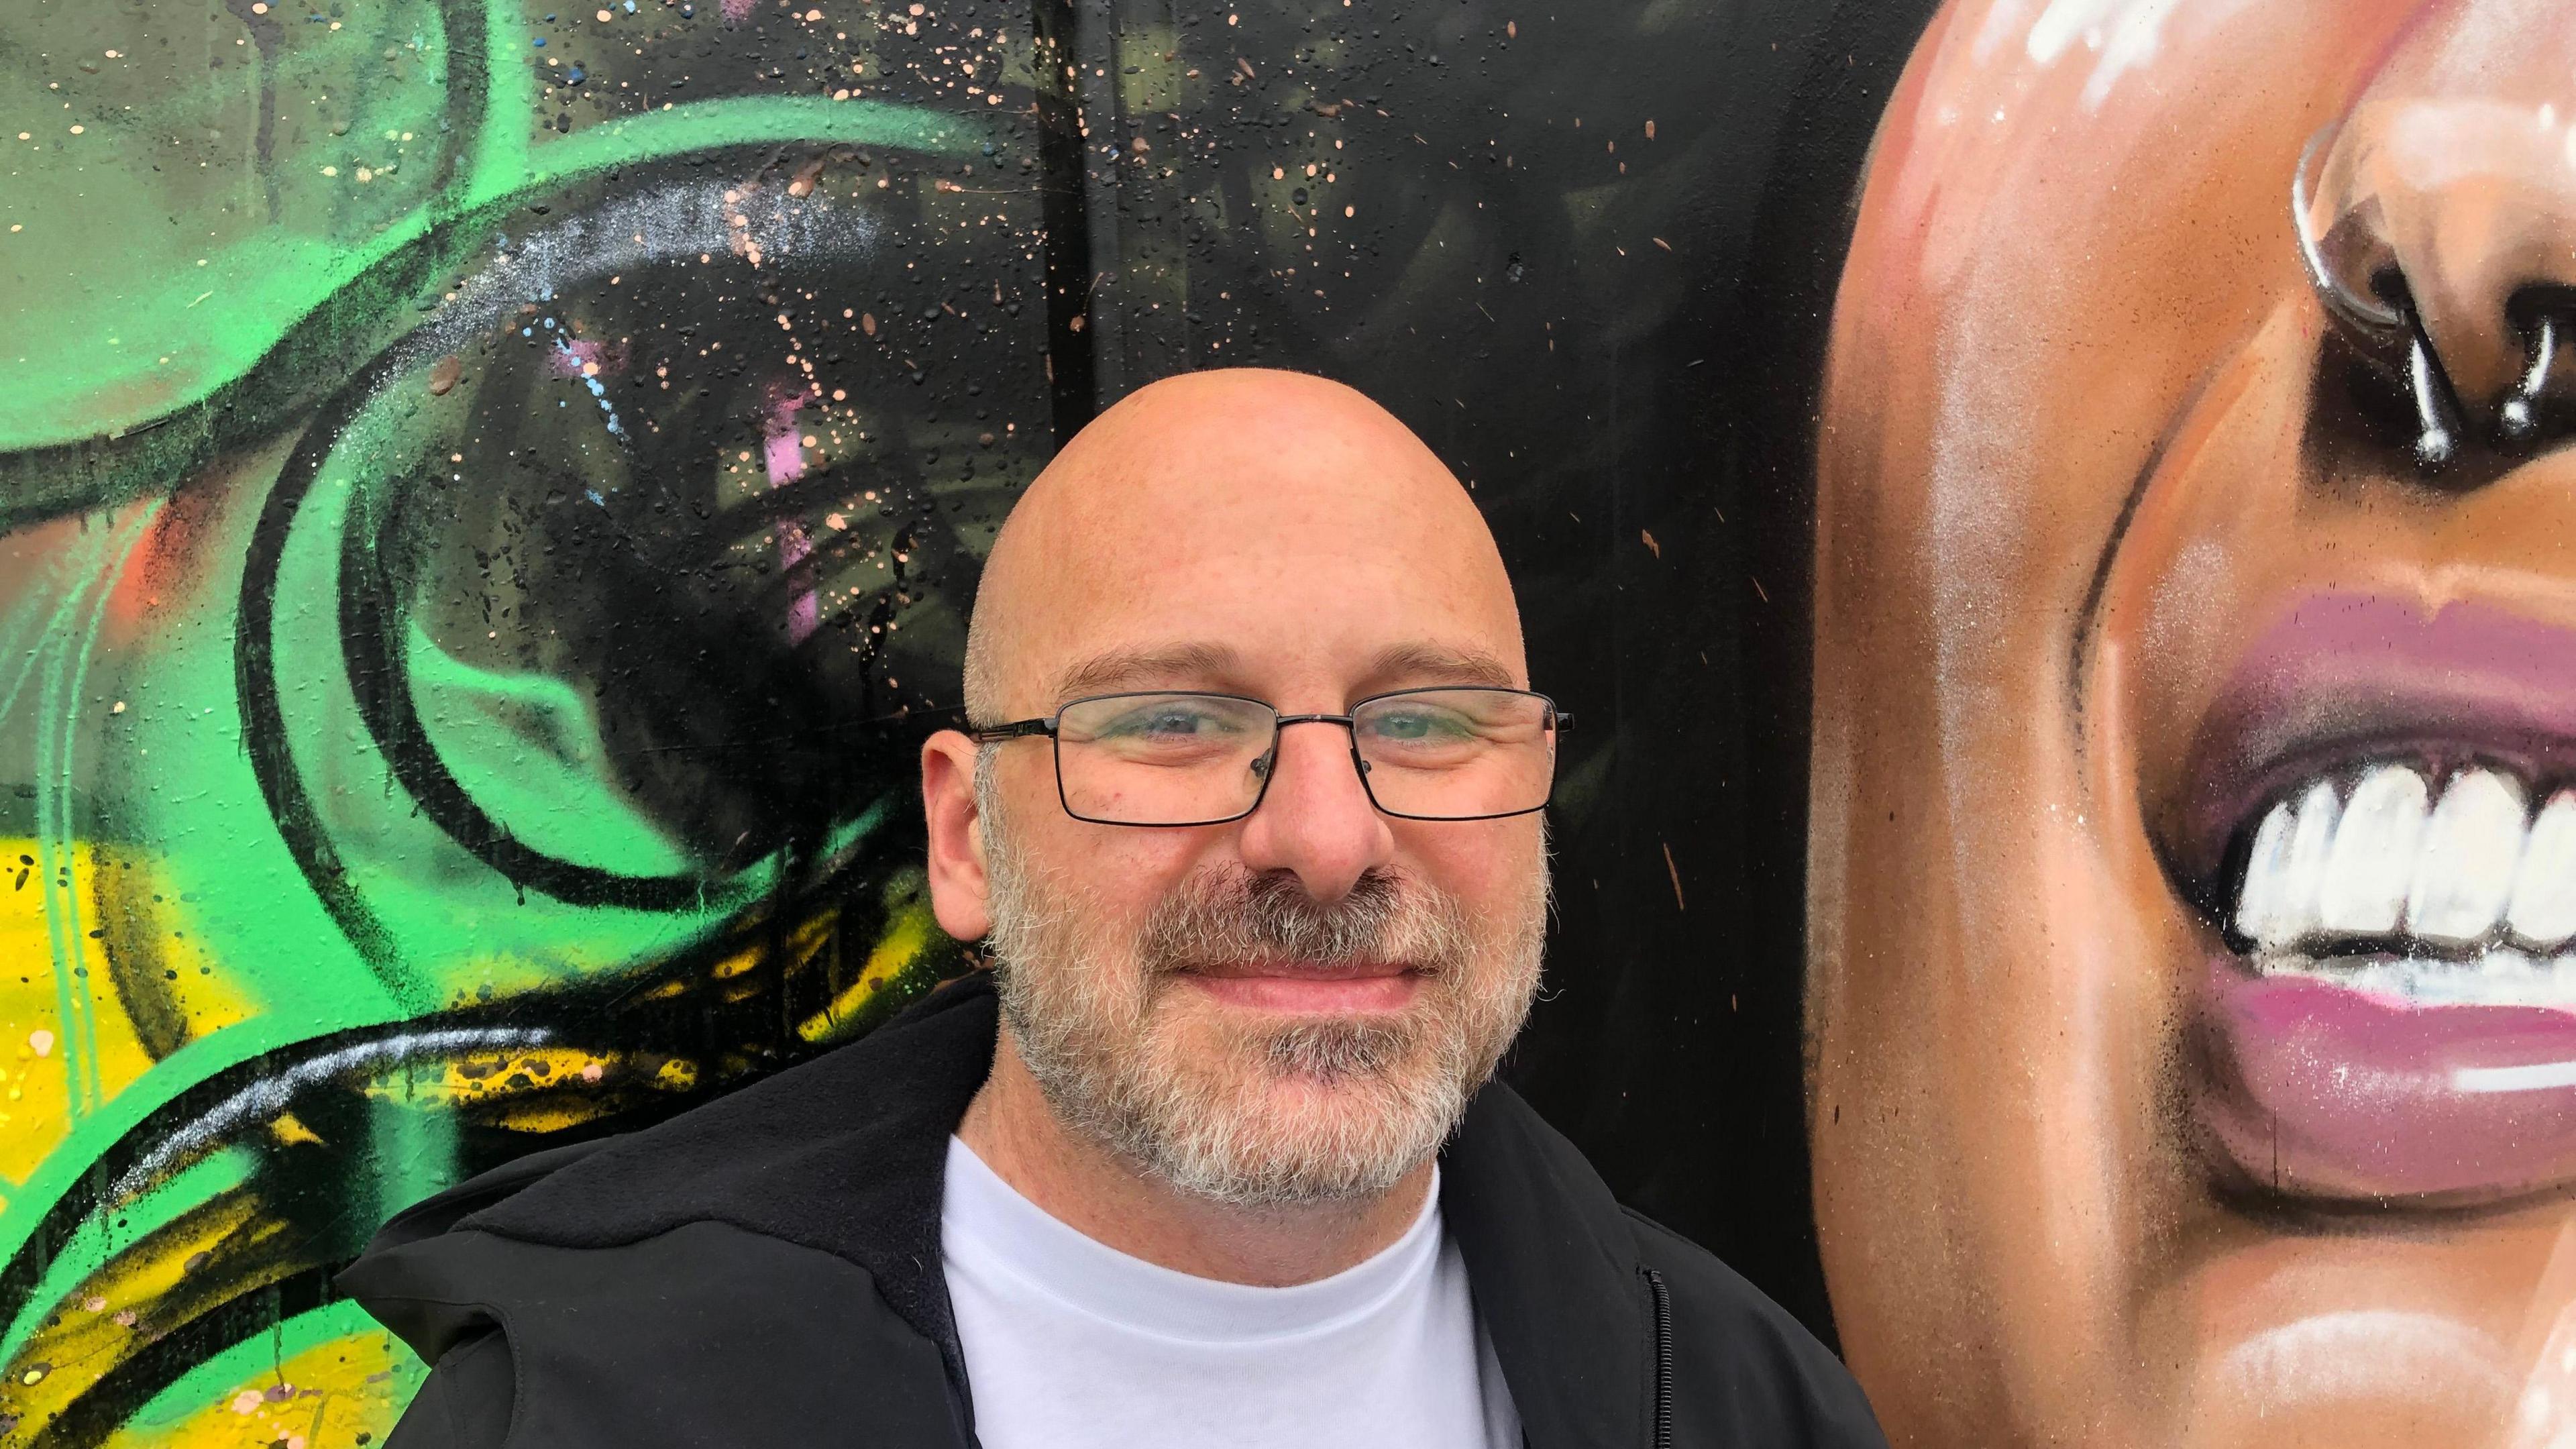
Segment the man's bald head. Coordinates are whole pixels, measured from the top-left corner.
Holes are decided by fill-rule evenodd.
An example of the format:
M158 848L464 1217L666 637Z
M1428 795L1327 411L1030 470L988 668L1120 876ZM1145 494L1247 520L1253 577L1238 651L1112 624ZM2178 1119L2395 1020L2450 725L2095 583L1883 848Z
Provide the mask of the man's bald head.
M953 936L985 940L996 967L1005 1031L982 1102L1194 1199L1266 1211L1327 1202L1387 1210L1390 1240L1415 1209L1395 1186L1417 1182L1525 1016L1537 981L1548 891L1533 747L1552 772L1555 722L1515 732L1441 690L1528 685L1511 585L1483 519L1455 477L1390 414L1346 387L1294 373L1241 370L1188 374L1138 391L1092 423L1033 484L1006 522L985 570L970 634L968 707L986 725L1052 714L1077 698L1139 694L1053 741L944 731L924 743L923 786L933 908ZM1463 804L1516 769L1523 788L1493 813L1397 814L1370 787L1448 785ZM1285 716L1276 723L1172 698L1195 693L1261 701ZM1363 699L1419 693L1347 719Z
M1006 520L983 573L968 637L965 700L979 722L1052 709L1052 695L1069 684L1100 693L1123 682L1110 671L1083 678L1082 669L1116 655L1215 641L1250 650L1264 631L1295 639L1336 592L1378 615L1420 616L1425 646L1490 666L1495 684L1526 682L1517 614L1500 556L1471 498L1433 453L1386 410L1341 383L1261 368L1186 373L1134 392L1086 427L1032 484Z

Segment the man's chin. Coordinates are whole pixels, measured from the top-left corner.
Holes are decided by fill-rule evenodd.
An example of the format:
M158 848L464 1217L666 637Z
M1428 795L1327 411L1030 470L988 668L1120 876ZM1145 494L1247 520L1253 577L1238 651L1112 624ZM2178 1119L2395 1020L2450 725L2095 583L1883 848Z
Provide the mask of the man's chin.
M1432 1024L1399 1025L1405 1014L1281 1019L1268 1015L1247 1030L1231 1010L1168 1011L1147 1053L1167 1065L1148 1129L1150 1164L1185 1190L1248 1204L1290 1205L1362 1196L1384 1191L1435 1153L1455 1123L1465 1093L1431 1043Z
M1304 1082L1281 1084L1256 1103L1239 1101L1218 1132L1203 1123L1146 1164L1181 1191L1244 1207L1296 1207L1368 1200L1386 1193L1434 1156L1446 1136L1445 1124L1431 1132L1420 1119L1392 1120L1377 1105L1354 1102L1351 1087Z

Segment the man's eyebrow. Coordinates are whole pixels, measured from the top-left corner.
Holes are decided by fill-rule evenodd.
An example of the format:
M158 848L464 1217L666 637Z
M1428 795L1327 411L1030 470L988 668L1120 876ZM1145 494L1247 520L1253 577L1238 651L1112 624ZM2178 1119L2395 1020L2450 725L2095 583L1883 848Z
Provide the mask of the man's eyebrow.
M1049 697L1057 702L1140 687L1168 686L1178 682L1196 684L1233 677L1239 672L1240 658L1234 649L1215 643L1192 643L1162 647L1106 652L1077 663L1057 677Z
M1425 684L1477 685L1508 689L1521 687L1513 671L1498 657L1480 650L1423 643L1410 643L1385 649L1374 659L1368 678L1385 687L1407 687Z

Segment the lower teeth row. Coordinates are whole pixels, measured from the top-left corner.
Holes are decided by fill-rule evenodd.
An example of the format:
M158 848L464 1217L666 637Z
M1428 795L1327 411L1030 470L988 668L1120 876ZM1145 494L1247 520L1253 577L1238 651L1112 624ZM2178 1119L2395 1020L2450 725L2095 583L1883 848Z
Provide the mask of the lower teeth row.
M2263 975L2304 977L2417 1005L2518 1005L2576 1011L2576 953L2545 959L2508 948L2497 948L2467 962L2405 958L2314 958L2294 953L2267 953L2256 956L2255 966Z

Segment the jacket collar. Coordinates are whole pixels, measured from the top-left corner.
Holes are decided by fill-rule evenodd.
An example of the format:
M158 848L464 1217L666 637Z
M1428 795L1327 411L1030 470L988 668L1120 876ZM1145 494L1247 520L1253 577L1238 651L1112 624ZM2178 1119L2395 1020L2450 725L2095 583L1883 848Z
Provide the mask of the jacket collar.
M454 1225L533 1243L585 1249L635 1243L694 1221L717 1221L846 1258L872 1275L890 1308L939 1347L955 1382L966 1383L940 1259L940 1209L947 1141L988 1073L999 1027L992 985L982 973L954 982L861 1041L570 1162ZM1495 1081L1478 1092L1443 1159L1443 1223L1461 1250L1480 1320L1496 1351L1532 1449L1641 1443L1653 1369L1652 1322L1629 1227L1611 1194L1583 1158L1508 1087Z
M961 1361L940 1259L940 1208L947 1141L990 1071L998 1015L989 979L980 973L948 984L862 1040L638 1133L617 1139L455 1225L526 1242L572 1248L610 1247L642 1241L691 1222L715 1221L839 1256L869 1272L892 1311L941 1348L955 1377Z
M1584 1158L1507 1086L1496 1080L1479 1091L1442 1160L1442 1214L1467 1268L1477 1314L1495 1349L1531 1449L1643 1444L1653 1380L1653 1320L1630 1225L1608 1189Z

